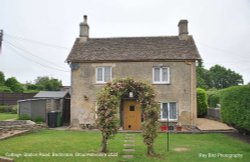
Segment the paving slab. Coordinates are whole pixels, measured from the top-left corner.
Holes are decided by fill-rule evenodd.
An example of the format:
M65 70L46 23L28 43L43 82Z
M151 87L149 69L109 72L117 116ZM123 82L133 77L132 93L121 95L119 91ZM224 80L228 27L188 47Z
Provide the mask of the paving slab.
M123 149L123 152L135 152L135 150L133 149Z
M125 139L128 140L133 140L135 138L130 136L125 136Z
M133 155L123 155L122 157L126 159L130 159L134 157Z
M236 130L232 127L231 127L224 123L217 121L209 119L203 118L197 118L197 128L202 131L229 131Z
M134 144L125 144L122 146L127 147L132 147L136 145Z
M134 140L124 140L125 143L134 143L136 141Z

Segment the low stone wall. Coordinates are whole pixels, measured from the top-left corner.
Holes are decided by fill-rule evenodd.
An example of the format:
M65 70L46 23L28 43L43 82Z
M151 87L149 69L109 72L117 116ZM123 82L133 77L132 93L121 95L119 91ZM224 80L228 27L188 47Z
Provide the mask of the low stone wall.
M1 156L0 157L0 162L14 162L14 160L13 159Z
M221 120L220 113L220 108L208 108L207 115L207 116L220 121Z
M18 125L30 124L25 120L15 120L13 121L0 121L0 127L17 126Z
M0 121L0 133L3 132L5 132L13 130L33 130L43 128L47 127L46 126L45 124L37 124L32 121L28 120L16 120L12 121Z

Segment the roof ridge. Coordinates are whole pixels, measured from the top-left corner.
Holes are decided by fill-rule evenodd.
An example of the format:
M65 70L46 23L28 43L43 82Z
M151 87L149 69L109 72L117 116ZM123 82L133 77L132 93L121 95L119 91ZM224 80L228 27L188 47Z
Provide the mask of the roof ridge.
M89 38L90 40L93 39L131 39L135 38L133 39L140 38L168 38L166 37L170 38L174 37L178 37L178 35L172 35L170 36L126 36L122 37L124 36L114 37L116 36L112 37L93 37Z

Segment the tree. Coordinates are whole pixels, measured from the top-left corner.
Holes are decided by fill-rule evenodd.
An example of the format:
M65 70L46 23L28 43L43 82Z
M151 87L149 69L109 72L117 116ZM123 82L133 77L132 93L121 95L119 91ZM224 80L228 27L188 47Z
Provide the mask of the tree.
M0 92L9 93L13 92L12 91L9 87L5 86L0 86Z
M9 87L11 90L11 91L16 92L23 92L24 89L22 85L20 85L22 84L18 82L15 77L10 77L12 78L8 78L5 82L5 86Z
M226 88L231 86L235 86L241 84L243 84L243 79L241 75L235 72L230 69L226 69L225 67L219 65L215 65L209 69L208 76L209 74L210 80L208 86L211 88L215 88L219 89Z
M208 89L215 88L219 89L226 88L231 86L235 86L241 84L243 84L243 79L241 75L235 72L230 69L226 69L225 67L218 65L216 65L212 67L208 70L204 68L202 59L201 61L198 61L198 65L196 67L197 88Z
M0 86L4 86L5 82L5 77L3 72L1 70L0 73Z
M200 60L199 59L198 64L196 67L196 78L197 80L196 84L198 85L195 85L199 88L206 89L210 88L208 86L208 83L210 79L209 80L208 70L204 68L203 63L203 62L204 61Z
M36 86L38 90L56 91L60 90L60 86L62 86L62 82L60 80L53 78L49 78L48 76L44 76L42 77L37 77L37 79L35 81L35 86L29 86L29 88L34 88Z

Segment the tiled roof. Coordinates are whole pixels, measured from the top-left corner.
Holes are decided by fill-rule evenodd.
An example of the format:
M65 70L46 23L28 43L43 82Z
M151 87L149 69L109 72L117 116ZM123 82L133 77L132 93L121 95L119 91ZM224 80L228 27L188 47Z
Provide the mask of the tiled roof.
M192 36L189 36L189 40L180 40L178 36L168 36L164 37L137 37L115 38L89 38L86 43L80 42L80 38L77 38L71 51L67 59L68 62L80 62L111 61L137 61L160 60L190 60L201 59Z
M66 91L41 91L35 95L34 98L63 98L70 92Z

